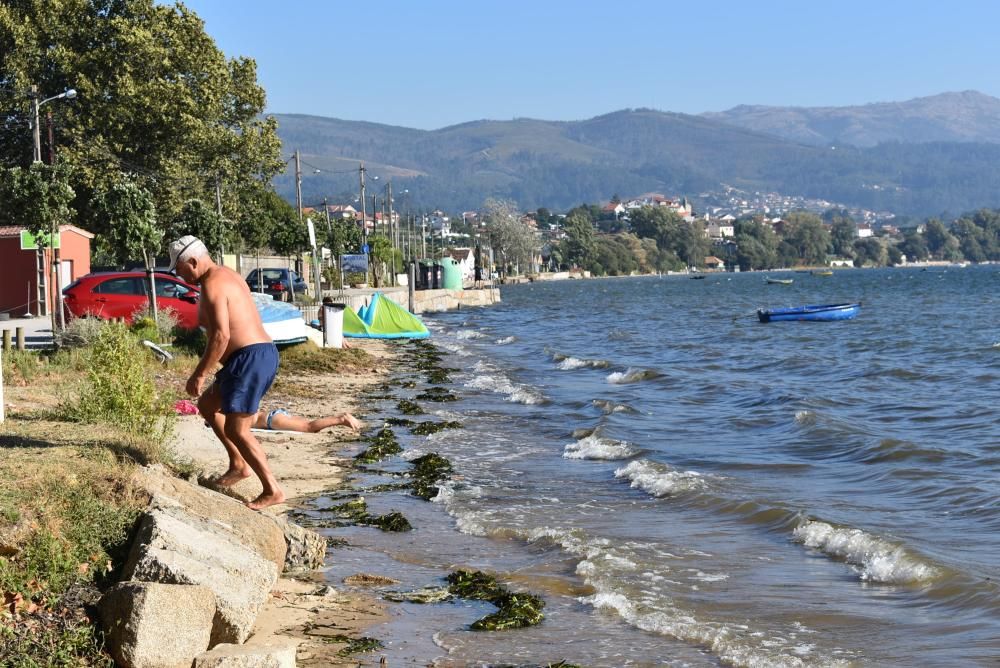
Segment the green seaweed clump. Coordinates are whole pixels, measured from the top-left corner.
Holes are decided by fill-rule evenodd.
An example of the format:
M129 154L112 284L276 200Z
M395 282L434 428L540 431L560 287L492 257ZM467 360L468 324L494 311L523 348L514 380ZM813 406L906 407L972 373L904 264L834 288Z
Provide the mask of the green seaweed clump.
M387 427L383 427L375 436L369 439L373 445L355 456L355 460L360 463L373 463L381 460L391 455L400 453L403 449L399 445L392 430Z
M536 625L542 621L544 617L542 610L544 603L542 599L532 594L511 592L497 582L495 578L480 571L459 570L448 575L449 591L457 596L469 599L489 601L497 607L497 611L473 623L469 628L479 631L506 630Z
M412 461L413 469L410 475L414 478L412 494L426 500L434 498L438 493L437 483L449 476L453 470L451 463L445 458L435 453L429 453Z
M397 408L403 415L413 415L424 414L423 409L418 404L410 400L404 399L397 402Z
M352 520L356 525L367 526L374 526L384 531L399 532L411 531L413 527L401 513L394 512L378 516L371 515L368 511L366 502L362 496L343 504L333 506L330 510Z
M414 529L407 519L400 512L393 512L379 516L368 516L365 521L360 523L371 526L375 526L383 531L392 532L405 532Z
M463 427L462 423L455 421L445 421L435 422L431 421L419 422L414 422L410 421L410 433L417 435L428 435L436 433L445 429L454 429Z
M442 402L457 401L458 397L447 389L439 387L434 387L426 389L423 393L416 396L416 399L437 402Z
M417 423L411 420L404 418L390 417L385 420L385 424L392 426L405 426L410 427Z
M354 654L375 651L383 648L384 646L382 642L376 639L367 637L353 638L343 634L339 634L328 636L321 636L326 643L335 644L346 643L345 647L338 651L338 655L346 657Z

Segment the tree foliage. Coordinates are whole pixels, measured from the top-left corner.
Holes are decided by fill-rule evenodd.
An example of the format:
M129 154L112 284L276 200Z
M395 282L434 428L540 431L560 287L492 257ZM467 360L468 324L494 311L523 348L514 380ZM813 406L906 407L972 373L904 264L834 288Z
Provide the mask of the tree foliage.
M499 259L498 263L505 273L510 268L529 269L534 254L538 251L539 244L536 232L521 219L516 203L510 201L488 198L483 204L480 214L480 219L485 226L489 242Z
M54 114L58 161L73 166L72 179L78 223L96 233L108 233L107 222L96 205L98 197L126 178L150 194L157 213L172 221L192 198L213 202L218 188L226 219L236 220L255 189L283 169L274 119L263 118L264 90L257 84L255 61L244 58L227 60L205 31L203 21L181 4L166 5L150 0L14 0L0 4L0 108L10 111L0 143L0 165L25 165L30 156L29 99L25 94L34 83L42 96L50 96L71 87L77 89L78 99L53 101L46 109Z
M100 239L100 250L116 264L121 265L133 259L142 258L147 265L161 245L164 233L157 223L156 211L150 193L134 183L126 181L114 185L108 190L101 193L95 198L94 207L107 221L107 232Z
M69 170L63 167L50 167L40 163L34 163L28 168L0 169L0 225L23 226L31 232L42 246L47 244L48 235L53 228L71 221L71 202L75 193L69 184Z

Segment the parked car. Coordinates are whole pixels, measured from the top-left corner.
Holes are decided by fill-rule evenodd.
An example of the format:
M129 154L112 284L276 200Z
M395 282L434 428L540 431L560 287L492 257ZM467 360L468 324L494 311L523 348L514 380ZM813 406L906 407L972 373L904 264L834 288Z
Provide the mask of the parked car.
M66 310L73 316L80 317L89 316L107 319L123 318L130 324L135 313L142 308L148 308L149 298L149 280L145 271L125 271L121 272L97 272L85 275L74 281L62 291ZM198 326L198 303L200 295L198 288L185 282L171 274L156 272L155 277L157 307L162 310L169 308L177 314L179 327L193 329Z
M253 270L247 275L246 282L252 292L262 292L271 296L280 301L291 301L291 294L290 287L294 288L295 294L303 294L308 292L308 284L295 271L284 268L259 268Z

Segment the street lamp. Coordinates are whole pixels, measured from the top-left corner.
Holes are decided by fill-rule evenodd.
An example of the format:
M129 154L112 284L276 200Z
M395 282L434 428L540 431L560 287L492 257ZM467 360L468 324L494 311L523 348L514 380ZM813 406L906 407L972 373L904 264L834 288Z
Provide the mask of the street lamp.
M39 111L41 106L51 101L59 99L74 99L78 96L76 90L71 88L57 95L40 100L37 85L32 85L31 91L32 105L33 155L33 163L42 162ZM53 309L58 305L58 319L60 326L65 327L60 280L59 263L59 257L55 250L56 228L54 218L50 234L49 245L53 247L53 254L52 271L55 280L56 294L53 300ZM39 277L44 279L44 265L41 254L41 248L39 245ZM44 299L39 299L39 315L41 315ZM56 328L56 314L53 313L53 332ZM40 281L39 292L43 294L43 288Z
M41 162L41 142L40 133L39 108L48 102L59 99L75 99L78 92L74 89L68 89L62 93L45 99L39 100L39 95L37 90L37 86L33 85L31 95L33 102L33 129L34 149L33 162Z

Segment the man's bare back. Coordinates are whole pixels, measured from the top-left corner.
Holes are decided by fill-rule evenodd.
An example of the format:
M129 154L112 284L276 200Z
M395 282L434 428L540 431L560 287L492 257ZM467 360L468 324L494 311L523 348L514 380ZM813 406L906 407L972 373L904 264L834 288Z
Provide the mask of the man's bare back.
M238 273L227 267L217 265L207 271L201 280L202 294L199 309L199 319L208 336L212 336L213 328L218 327L217 314L220 307L227 311L228 344L219 361L224 363L235 350L257 343L271 342L271 339L263 327L261 319L247 284Z

